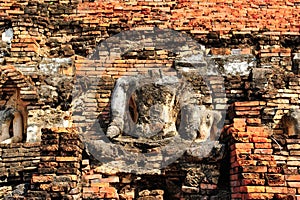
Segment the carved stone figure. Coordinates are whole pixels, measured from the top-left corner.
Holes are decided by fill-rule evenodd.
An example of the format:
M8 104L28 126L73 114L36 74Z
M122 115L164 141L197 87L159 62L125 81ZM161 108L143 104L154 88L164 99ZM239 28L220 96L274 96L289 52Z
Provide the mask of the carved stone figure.
M112 117L112 122L108 128L107 135L108 137L113 138L122 134L125 135L130 135L137 138L143 137L144 138L162 138L177 135L176 126L176 121L181 105L188 104L191 100L191 95L187 88L183 89L185 86L183 82L177 77L173 76L162 76L161 72L156 73L151 71L150 76L136 77L121 77L117 82L112 97L111 105Z
M203 142L208 140L213 141L217 141L219 136L218 133L217 123L221 120L221 114L215 111L209 110L204 107L206 106L191 105L187 105L182 108L181 113L181 124L179 130L180 133L186 136L191 139L195 140L195 142Z
M13 108L9 107L7 108L2 109L4 110L0 110L0 127L1 125L0 132L0 142L3 143L11 143L20 142L22 141L23 129L22 117L19 111L18 111Z
M121 135L129 135L135 138L145 138L155 140L161 140L178 135L187 140L194 140L197 142L201 142L209 140L214 141L218 139L217 123L221 120L221 114L215 111L208 110L203 106L196 105L194 97L192 92L188 86L184 81L177 77L164 76L160 74L155 74L152 72L150 76L138 77L121 77L117 82L112 97L111 105L112 117L112 121L109 126L107 132L107 136L111 138L116 138Z
M295 109L290 109L289 113L283 116L282 120L283 126L285 130L285 131L289 136L296 135L300 134L300 109L298 108L293 108Z

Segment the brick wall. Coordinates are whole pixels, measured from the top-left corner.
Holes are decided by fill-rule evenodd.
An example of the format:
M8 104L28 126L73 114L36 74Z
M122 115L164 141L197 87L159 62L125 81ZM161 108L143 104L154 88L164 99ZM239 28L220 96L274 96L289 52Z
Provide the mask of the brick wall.
M236 102L233 108L236 112L231 126L229 126L227 132L230 138L230 174L231 198L234 199L299 199L299 177L298 162L296 143L300 140L287 135L287 133L277 133L265 125L261 124L261 119L257 118L259 114L256 115L252 110L261 111L260 105L265 105L265 102L255 101L251 102ZM250 113L252 115L246 115Z
M295 1L257 1L221 2L209 1L205 2L195 1L159 1L155 2L133 1L129 2L109 1L93 2L67 1L6 1L2 2L1 17L1 23L4 28L13 27L14 35L10 51L10 56L6 58L6 62L15 64L26 73L31 73L39 71L36 67L43 57L68 57L76 55L86 56L92 52L97 44L107 38L124 30L135 29L148 29L152 27L167 28L187 33L207 47L222 48L222 52L227 52L234 48L241 48L245 52L253 52L264 61L261 65L268 65L273 62L290 68L290 53L296 53L299 40L299 2Z
M115 82L120 77L147 73L149 69L162 69L166 74L174 72L177 56L163 49L151 46L134 49L126 54L114 59L109 58L105 64L86 59L100 42L125 30L151 30L155 27L172 29L187 34L205 47L205 53L209 56L225 71L229 66L225 64L244 57L255 62L255 66L249 68L245 74L232 73L223 75L227 99L220 100L222 109L227 105L233 105L227 112L226 124L231 126L219 140L228 146L228 155L223 160L212 164L208 161L200 162L185 157L165 170L164 175L144 175L104 173L98 168L101 164L94 161L91 156L82 151L77 137L65 130L44 130L41 145L41 158L32 156L38 148L35 144L1 145L2 158L0 162L1 178L0 196L8 195L18 184L14 181L20 181L30 188L27 199L36 199L40 196L56 198L67 197L132 199L165 198L177 199L224 198L231 192L231 199L280 199L299 198L299 136L289 136L284 132L281 121L282 116L292 107L299 107L299 67L296 59L300 52L299 44L300 30L299 20L300 4L299 0L278 1L183 1L99 1L92 2L55 0L51 1L0 1L0 32L12 27L14 36L10 47L1 44L1 89L1 105L5 105L8 99L5 95L16 89L21 90L21 98L28 103L28 131L38 135L43 127L63 126L71 118L72 86L80 77L86 76L88 80L83 80L83 85L93 78L97 80L96 90L83 100L86 107L74 115L73 122L82 127L81 132L86 131L95 118L99 117L104 131L110 120L110 99ZM206 85L193 77L190 81L199 97L204 94ZM208 95L202 98L204 105L211 106L211 100ZM73 150L67 147L69 140L76 143ZM98 52L100 58L106 56L105 52ZM8 152L19 152L12 155ZM81 163L81 156L85 157ZM75 73L78 79L74 80Z
M25 195L30 199L79 199L81 196L81 173L80 166L81 168L82 151L83 145L79 138L79 134L73 129L54 128L52 129L43 129L42 140L40 147L41 151L41 156L37 171L38 172L32 173L31 186Z
M0 175L1 179L0 184L0 198L2 199L9 196L8 194L18 194L18 192L23 192L22 190L28 189L30 181L34 172L36 172L40 161L40 143L16 143L14 144L0 144ZM19 186L20 188L16 187Z

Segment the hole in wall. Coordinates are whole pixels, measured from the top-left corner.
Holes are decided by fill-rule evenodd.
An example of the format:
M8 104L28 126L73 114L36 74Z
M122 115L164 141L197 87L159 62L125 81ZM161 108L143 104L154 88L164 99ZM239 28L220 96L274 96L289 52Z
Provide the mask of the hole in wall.
M138 119L138 109L136 103L136 95L134 94L130 97L129 102L129 113L131 118L134 123L137 123Z
M14 128L13 125L13 120L10 121L9 132L9 136L12 137L14 136L13 129Z

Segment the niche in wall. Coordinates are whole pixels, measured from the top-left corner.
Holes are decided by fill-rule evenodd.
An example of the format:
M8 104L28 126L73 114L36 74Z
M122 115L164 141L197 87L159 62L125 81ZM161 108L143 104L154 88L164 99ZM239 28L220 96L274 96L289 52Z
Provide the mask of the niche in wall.
M0 114L0 123L1 127L0 136L0 142L3 143L13 143L26 141L26 134L25 132L27 124L27 112L26 105L20 98L20 93L19 89L15 89L13 93L8 97L6 101L2 101L4 104L1 105Z

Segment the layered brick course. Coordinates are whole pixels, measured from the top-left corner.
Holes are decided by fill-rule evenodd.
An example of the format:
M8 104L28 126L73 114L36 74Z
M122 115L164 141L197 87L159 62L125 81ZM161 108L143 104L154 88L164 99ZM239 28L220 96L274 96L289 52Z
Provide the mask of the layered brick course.
M22 144L1 144L0 157L0 175L1 179L0 184L0 198L2 199L7 196L7 194L16 189L16 186L22 183L28 183L30 182L33 173L36 172L40 161L40 143L26 143Z
M230 173L231 197L233 199L295 199L299 198L298 187L299 185L292 181L299 181L296 157L291 156L292 151L291 151L298 139L289 139L289 137L285 137L284 141L277 141L276 136L269 127L261 124L261 120L257 117L261 114L258 112L256 116L250 116L238 113L235 118L233 118L233 124L228 128L227 133L231 136L230 149L230 161L231 165ZM256 107L266 103L257 101L255 102L236 102L234 105L234 109L238 112L238 110L244 107L245 113L250 112L254 109L261 111L262 108ZM289 169L294 169L293 173Z
M287 44L296 45L299 41L299 1L269 1L216 2L180 1L170 2L166 1L150 2L139 1L123 2L116 1L88 2L75 1L67 2L63 1L39 2L8 1L3 2L1 23L5 27L13 26L15 35L12 42L11 57L7 58L7 62L18 63L24 72L31 73L36 70L33 65L41 60L41 56L71 56L75 54L86 56L92 52L96 44L113 35L125 30L136 29L134 30L150 29L154 27L167 28L188 33L202 43L214 47L221 47L228 46L228 51L232 48L243 48L245 52L256 51L258 56L265 61L270 60L271 57L284 65L290 66L288 57L294 50L287 48ZM20 65L25 62L28 65ZM280 57L284 59L275 59Z
M34 83L31 80L31 79L23 75L24 74L13 66L9 65L7 66L2 66L0 67L1 79L1 88L0 90L1 96L7 95L7 99L1 99L2 103L0 104L5 104L4 101L7 101L10 96L17 90L21 91L20 92L20 99L24 101L33 101L37 99L37 92L35 88L33 87Z
M26 196L30 199L79 199L81 195L81 170L80 172L83 145L79 138L78 134L75 130L71 130L54 128L52 129L43 129L41 148L41 158L38 167L37 173L32 173L31 186Z

